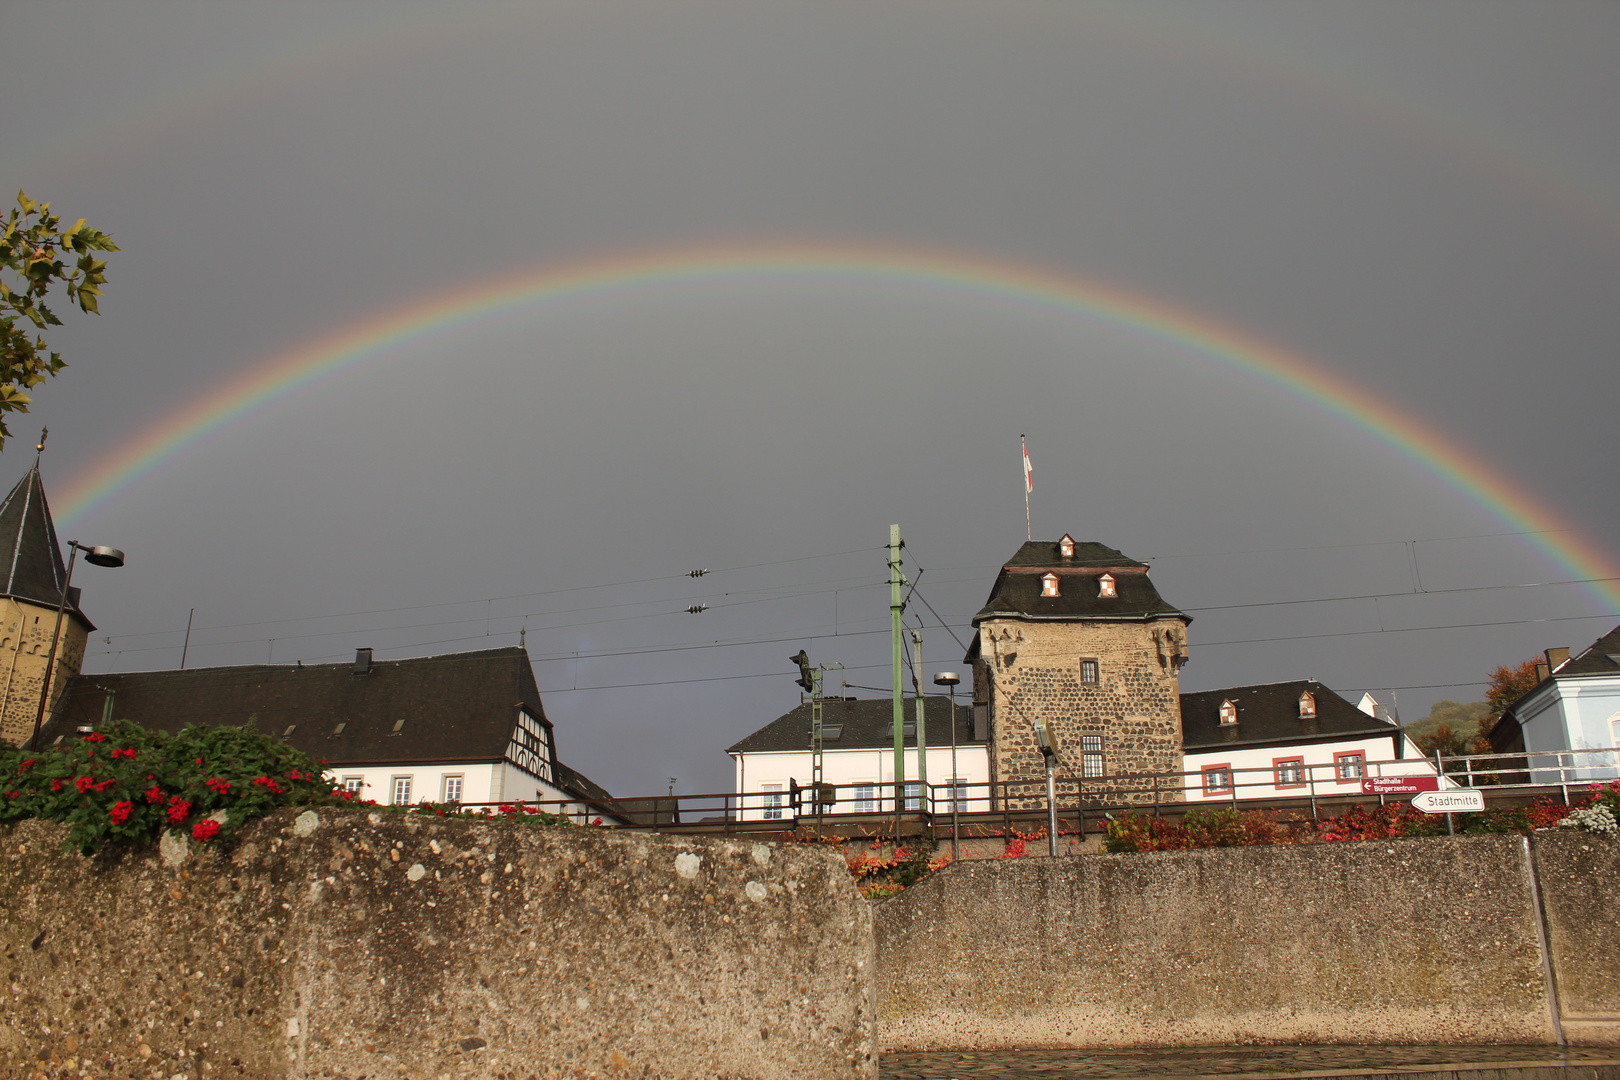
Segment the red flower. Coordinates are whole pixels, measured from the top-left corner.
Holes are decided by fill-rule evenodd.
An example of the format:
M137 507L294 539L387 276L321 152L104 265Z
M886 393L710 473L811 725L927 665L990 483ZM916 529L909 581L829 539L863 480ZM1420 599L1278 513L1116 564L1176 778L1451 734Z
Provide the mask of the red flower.
M154 784L145 794L148 802L155 804L160 804L164 802L167 796L165 792L158 785Z
M115 760L121 757L133 759L137 755L137 751L133 748L115 749L112 752L112 756Z
M604 824L601 817L597 817L592 820L592 825L597 826L601 826Z
M167 814L168 820L174 824L184 823L189 816L192 804L178 796L170 798Z
M267 776L262 776L252 781L252 784L266 787L272 794L282 794L284 792L275 779Z
M74 783L81 795L94 785L94 781L92 777L88 776L75 777Z
M18 773L20 774L36 763L37 759L30 759L21 763L18 768Z
M108 740L105 735L98 733L94 733L84 736L83 741L86 742L104 742Z
M221 778L212 778L205 781L205 785L217 794L222 796L228 794L231 788L230 782Z
M21 792L17 791L12 791L7 793L9 797L13 798L17 798L21 796Z
M304 778L298 769L293 769L288 773L290 780L297 781Z
M60 791L62 787L62 778L55 778L52 783L52 791Z
M128 800L123 800L116 803L109 811L109 815L114 824L123 824L133 813L133 803Z
M192 838L197 841L205 842L216 837L220 831L220 826L217 821L210 819L204 819L195 824L192 831Z
M94 784L90 789L98 793L105 790L109 787L113 786L116 782L116 778L109 778L101 782Z

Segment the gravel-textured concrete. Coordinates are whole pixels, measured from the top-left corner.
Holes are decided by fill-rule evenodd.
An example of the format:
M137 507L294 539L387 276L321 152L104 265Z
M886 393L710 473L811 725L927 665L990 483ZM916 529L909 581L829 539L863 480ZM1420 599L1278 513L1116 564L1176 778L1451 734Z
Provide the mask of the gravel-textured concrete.
M804 848L458 821L351 810L283 813L248 826L233 852L184 855L184 846L86 859L61 852L61 828L31 821L0 833L0 937L8 979L0 1015L0 1071L26 1077L36 1068L135 1077L461 1077L465 1076L874 1077L872 918L837 854Z
M1010 1047L1144 1046L1233 1042L1554 1042L1554 1032L1528 873L1528 845L1520 835L1079 857L957 864L878 907L880 1041L885 1049L940 1050Z
M1620 1044L1620 922L1615 915L1620 894L1620 839L1599 837L1589 833L1560 829L1536 832L1531 839L1542 894L1565 1035L1572 1041Z

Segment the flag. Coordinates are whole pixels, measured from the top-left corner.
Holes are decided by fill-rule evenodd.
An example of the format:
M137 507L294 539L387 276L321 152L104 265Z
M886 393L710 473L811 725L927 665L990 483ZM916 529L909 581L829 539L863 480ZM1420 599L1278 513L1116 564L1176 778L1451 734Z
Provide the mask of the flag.
M1023 466L1026 484L1026 493L1031 493L1033 489L1032 480L1032 467L1030 457L1027 449L1027 445L1023 445ZM1023 441L1021 436L1021 445Z

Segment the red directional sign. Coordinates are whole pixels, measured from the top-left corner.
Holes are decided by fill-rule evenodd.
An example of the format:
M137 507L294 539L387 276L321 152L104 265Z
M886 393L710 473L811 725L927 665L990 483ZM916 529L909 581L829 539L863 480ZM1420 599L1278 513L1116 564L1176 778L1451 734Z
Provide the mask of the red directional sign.
M1412 776L1364 777L1361 781L1362 794L1408 795L1428 791L1435 791L1439 789L1439 780L1437 776Z

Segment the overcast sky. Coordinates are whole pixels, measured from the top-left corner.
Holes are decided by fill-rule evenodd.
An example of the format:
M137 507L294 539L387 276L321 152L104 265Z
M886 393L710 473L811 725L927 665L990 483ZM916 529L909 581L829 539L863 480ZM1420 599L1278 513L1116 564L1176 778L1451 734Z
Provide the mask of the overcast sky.
M52 428L43 467L64 537L125 548L127 568L76 573L96 632L89 671L174 667L194 607L188 666L424 655L527 641L563 759L620 794L728 789L727 746L797 703L788 654L841 662L862 697L887 688L887 526L901 523L918 591L959 637L1025 532L1018 434L1030 434L1035 535L1100 541L1147 560L1166 600L1195 614L1184 691L1313 676L1344 692L1397 686L1407 720L1440 698L1478 699L1486 671L1553 646L1583 647L1620 620L1615 583L1499 588L1620 574L1614 432L1620 373L1620 6L1586 3L1140 3L760 2L87 4L9 2L0 8L0 178L117 238L101 317L74 316L50 338L72 366L38 394L0 458L9 480L26 470L39 424ZM1503 513L1367 426L1189 342L1023 295L897 272L735 272L589 290L408 341L243 415L75 515L64 494L187 405L274 361L395 309L593 261L752 244L860 248L874 269L894 255L1076 278L1292 355L1406 415L1547 512ZM928 672L959 665L961 648L917 602ZM1586 543L1598 556L1577 567L1547 555L1547 543Z

